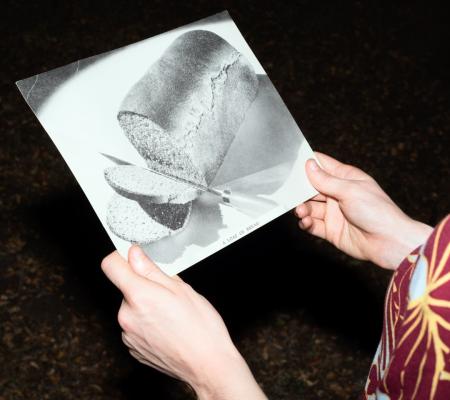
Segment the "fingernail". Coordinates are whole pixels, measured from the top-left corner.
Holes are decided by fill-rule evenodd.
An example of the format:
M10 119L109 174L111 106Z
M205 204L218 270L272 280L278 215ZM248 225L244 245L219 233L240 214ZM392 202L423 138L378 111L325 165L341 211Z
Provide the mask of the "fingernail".
M314 172L319 170L320 168L316 161L314 159L310 159L309 162L309 166L310 170L314 171Z

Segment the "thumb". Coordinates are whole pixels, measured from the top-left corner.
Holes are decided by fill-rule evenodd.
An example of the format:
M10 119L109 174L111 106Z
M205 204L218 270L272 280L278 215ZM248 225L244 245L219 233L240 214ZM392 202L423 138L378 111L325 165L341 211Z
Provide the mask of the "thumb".
M306 172L309 179L311 183L316 190L325 195L333 197L338 200L342 199L343 196L348 188L349 181L345 179L338 178L335 176L330 174L321 168L317 162L313 159L309 159L306 164Z
M153 281L161 284L167 287L170 281L170 277L163 272L144 252L138 245L134 245L130 247L128 254L128 261L131 267L134 272L142 277Z

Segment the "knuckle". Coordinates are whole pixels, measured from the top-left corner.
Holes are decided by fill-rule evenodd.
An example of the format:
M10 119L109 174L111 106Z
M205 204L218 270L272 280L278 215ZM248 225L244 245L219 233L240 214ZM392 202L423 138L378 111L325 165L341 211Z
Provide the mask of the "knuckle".
M370 178L370 177L366 172L361 169L357 167L352 167L354 168L354 172L362 177L364 176L365 177Z
M131 330L131 320L129 314L129 313L125 308L121 307L119 310L117 317L118 322L120 326L123 330L125 332L127 332Z

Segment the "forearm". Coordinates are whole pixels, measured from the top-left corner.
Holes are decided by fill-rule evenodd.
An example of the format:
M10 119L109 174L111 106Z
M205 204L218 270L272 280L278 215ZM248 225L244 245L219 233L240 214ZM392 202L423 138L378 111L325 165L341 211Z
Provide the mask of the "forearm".
M267 398L257 383L244 359L236 350L222 359L221 364L214 362L205 367L205 374L196 382L192 384L199 400L239 400L243 399L250 400L267 400Z

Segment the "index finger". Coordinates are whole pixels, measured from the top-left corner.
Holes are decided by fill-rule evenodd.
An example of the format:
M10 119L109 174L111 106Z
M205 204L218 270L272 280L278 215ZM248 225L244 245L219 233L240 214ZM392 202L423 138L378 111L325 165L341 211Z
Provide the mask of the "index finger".
M104 258L101 264L101 268L110 281L120 290L126 299L129 299L131 294L138 286L142 284L142 278L133 271L127 261L116 251L111 253L111 254Z

